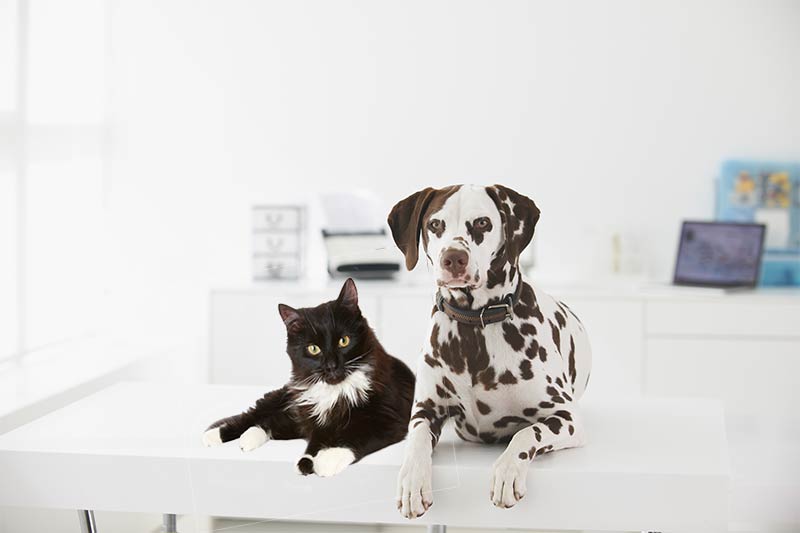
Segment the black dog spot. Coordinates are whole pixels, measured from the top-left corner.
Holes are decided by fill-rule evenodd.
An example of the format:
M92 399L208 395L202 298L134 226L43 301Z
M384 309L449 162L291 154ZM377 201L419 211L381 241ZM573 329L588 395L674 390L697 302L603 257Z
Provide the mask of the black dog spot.
M424 360L427 365L433 368L437 367L441 367L442 365L439 361L435 359L428 354L424 354Z
M474 242L479 245L483 242L485 233L491 231L492 227L491 220L483 227L479 227L475 225L471 222L467 220L466 227L468 233Z
M490 367L485 370L478 375L478 381L483 385L485 390L492 390L497 388L497 383L495 380L495 372L494 368Z
M497 442L497 438L494 432L482 432L478 434L478 437L483 441L491 444Z
M568 421L572 421L572 417L570 412L563 410L559 410L554 413L553 416L556 416Z
M557 311L556 311L554 315L555 319L558 324L559 328L563 328L566 327L566 318L561 312Z
M525 345L525 341L520 332L514 325L508 322L504 322L502 326L504 333L504 338L515 352L521 351Z
M509 385L517 383L517 379L510 370L506 370L505 372L498 377L498 381L503 384Z
M561 419L554 417L548 417L541 422L546 425L550 430L554 434L559 434L562 426L562 423Z
M553 340L559 353L560 353L560 331L556 324L548 320L551 327L552 334Z
M532 365L530 359L523 359L520 363L519 370L520 368L520 377L524 380L528 380L533 379L534 375L532 369Z
M449 380L446 376L442 376L442 382L445 388L449 391L454 394L456 394L456 390L453 384L450 379Z
M569 371L571 383L574 386L575 381L577 373L576 369L575 348L574 338L570 334L570 340L569 363Z
M515 416L505 416L495 421L493 425L498 428L502 428L506 427L511 424L529 424L530 422L526 419L521 417Z

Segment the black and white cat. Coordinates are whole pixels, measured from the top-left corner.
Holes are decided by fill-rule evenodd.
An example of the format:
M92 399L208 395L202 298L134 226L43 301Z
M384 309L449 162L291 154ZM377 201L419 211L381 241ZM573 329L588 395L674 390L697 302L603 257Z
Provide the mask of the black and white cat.
M304 475L312 473L325 477L335 475L352 463L373 452L404 439L407 432L415 380L414 375L404 363L385 352L358 307L357 291L353 279L347 279L337 299L312 308L295 309L280 303L279 312L287 328L287 352L291 359L293 368L290 382L283 387L267 393L246 412L217 421L205 432L203 440L207 447L238 439L242 451L250 451L270 440L305 439L308 444L305 453L297 463L298 472Z

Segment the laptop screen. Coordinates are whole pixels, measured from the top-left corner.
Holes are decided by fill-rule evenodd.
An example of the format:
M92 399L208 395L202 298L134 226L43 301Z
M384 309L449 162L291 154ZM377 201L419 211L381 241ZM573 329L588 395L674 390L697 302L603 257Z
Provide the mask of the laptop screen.
M684 221L682 227L674 277L674 284L716 287L754 287L758 280L765 230L765 226L761 224Z

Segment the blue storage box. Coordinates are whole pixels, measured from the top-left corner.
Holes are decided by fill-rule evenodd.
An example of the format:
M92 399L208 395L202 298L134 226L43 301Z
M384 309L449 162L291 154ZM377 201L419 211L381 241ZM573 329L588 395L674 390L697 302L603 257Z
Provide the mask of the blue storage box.
M766 286L800 286L800 163L739 160L731 160L723 163L717 186L716 216L719 221L753 222L762 223L767 226L764 254L759 284Z

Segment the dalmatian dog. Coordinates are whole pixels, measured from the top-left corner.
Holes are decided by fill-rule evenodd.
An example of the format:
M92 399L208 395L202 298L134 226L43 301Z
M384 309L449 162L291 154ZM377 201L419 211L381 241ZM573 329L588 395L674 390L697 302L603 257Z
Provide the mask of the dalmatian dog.
M396 203L387 218L394 240L404 255L407 269L412 270L418 262L420 244L436 278L437 293L430 323L430 332L419 363L405 456L398 478L397 501L401 514L408 518L421 517L432 504L432 453L446 421L451 420L460 439L479 443L507 443L506 449L494 463L490 486L491 501L497 507L510 508L525 496L528 465L539 454L584 445L585 434L577 404L588 384L591 362L591 353L586 331L574 313L565 305L526 282L519 267L519 254L531 241L540 212L532 200L500 184L488 187L459 185L440 189L426 188Z

